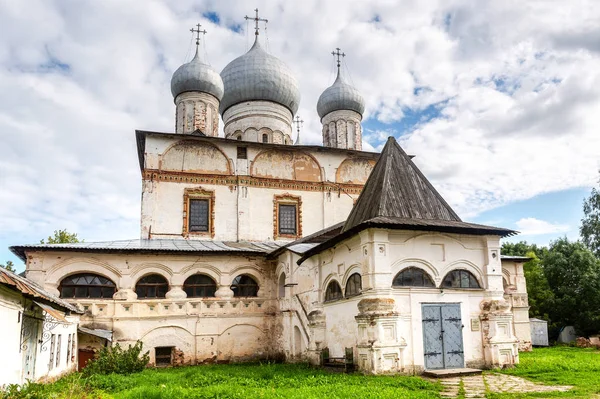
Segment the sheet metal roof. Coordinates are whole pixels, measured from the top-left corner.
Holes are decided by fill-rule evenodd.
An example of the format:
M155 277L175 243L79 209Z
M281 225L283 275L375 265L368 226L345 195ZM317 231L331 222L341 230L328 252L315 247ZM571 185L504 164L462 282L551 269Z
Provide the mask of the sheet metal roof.
M0 283L10 287L20 292L24 295L29 297L40 298L72 312L81 313L77 308L65 301L46 291L41 287L32 281L18 275L3 268L0 268Z
M64 244L39 244L16 246L10 247L10 250L24 261L26 260L26 251L64 251L117 253L122 252L177 253L195 253L218 254L234 253L241 254L266 254L279 248L281 244L273 242L244 242L208 241L177 239L153 239L149 240L139 239L114 241L70 243Z
M527 262L534 259L526 256L519 256L505 255L501 255L501 260L511 261L522 262Z
M83 327L79 326L77 331L87 334L95 336L109 341L113 341L112 340L113 331L109 330L99 329L91 329Z

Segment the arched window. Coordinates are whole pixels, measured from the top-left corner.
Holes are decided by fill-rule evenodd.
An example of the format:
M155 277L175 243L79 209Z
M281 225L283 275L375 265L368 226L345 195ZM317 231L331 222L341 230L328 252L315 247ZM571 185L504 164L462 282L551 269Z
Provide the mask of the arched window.
M325 297L325 302L337 300L342 298L343 296L341 288L338 282L334 280L329 283L326 290Z
M112 299L116 289L116 284L107 278L96 274L88 273L82 273L69 276L63 279L60 284L59 289L61 298L97 298Z
M346 283L345 292L345 296L348 297L359 295L361 293L362 285L362 279L360 274L358 273L353 273L348 279Z
M285 298L285 277L286 279L285 273L281 273L279 280L278 287L278 297L281 298Z
M255 280L251 277L247 275L238 275L233 281L230 288L234 293L234 297L256 297L259 289L259 287Z
M262 142L264 143L268 143L269 141L268 134L263 134L262 137Z
M138 299L151 298L165 298L166 293L168 292L169 286L167 280L162 276L158 274L150 274L140 279L137 283L135 288Z
M242 136L240 135L238 135L237 138L237 140L242 140Z
M479 283L473 274L467 270L463 270L457 269L449 272L444 279L442 283L442 288L481 288Z
M206 275L202 274L196 274L191 276L186 279L183 285L183 289L189 298L196 297L214 297L216 292L217 288L216 282L210 277Z
M392 285L395 287L409 286L418 287L436 287L433 281L427 273L423 270L419 268L415 267L410 267L403 270L395 276Z

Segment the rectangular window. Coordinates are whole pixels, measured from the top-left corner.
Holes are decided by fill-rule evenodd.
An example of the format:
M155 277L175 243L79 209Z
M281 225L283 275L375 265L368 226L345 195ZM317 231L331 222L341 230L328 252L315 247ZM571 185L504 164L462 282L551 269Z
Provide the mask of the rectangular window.
M209 232L209 207L209 199L189 199L189 231L194 232Z
M162 365L171 365L172 353L172 347L156 347L155 350L155 363L157 366Z
M61 341L62 335L58 335L57 339L56 354L56 367L58 368L60 364L61 346Z
M297 205L279 204L279 235L297 235Z
M245 147L237 147L237 159L247 159L247 148Z
M71 348L72 334L69 334L68 337L67 349L66 356L66 365L68 366L70 362L70 354Z
M55 340L56 338L55 334L52 334L51 336L50 351L50 356L48 368L50 370L52 370L54 365L55 344Z
M72 338L71 347L71 361L74 362L76 361L76 354L75 349L76 351L76 340L77 334L74 333Z

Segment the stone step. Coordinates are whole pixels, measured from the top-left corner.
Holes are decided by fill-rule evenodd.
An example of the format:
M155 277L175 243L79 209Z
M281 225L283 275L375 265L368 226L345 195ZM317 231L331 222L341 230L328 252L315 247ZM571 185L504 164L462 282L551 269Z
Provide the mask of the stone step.
M425 376L435 378L445 378L461 376L478 375L482 375L482 370L478 369L468 368L457 368L453 369L447 369L429 370L425 370L423 374Z

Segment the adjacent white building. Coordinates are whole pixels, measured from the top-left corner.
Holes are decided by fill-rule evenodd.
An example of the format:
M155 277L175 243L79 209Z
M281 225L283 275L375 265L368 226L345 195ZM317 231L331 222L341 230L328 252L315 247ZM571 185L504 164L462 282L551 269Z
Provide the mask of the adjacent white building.
M142 340L154 364L189 363L283 357L291 361L304 360L318 362L322 352L338 358L350 352L360 369L369 372L412 372L426 369L500 366L518 363L518 349L530 347L523 259L501 259L500 239L515 232L505 229L462 222L393 139L389 140L382 154L362 151L363 96L340 75L323 93L317 107L323 126L323 145L293 145L292 121L300 101L299 89L290 67L260 47L258 29L254 46L217 73L197 56L176 71L171 82L176 109L175 133L136 131L142 192L140 238L125 241L22 245L11 249L26 262L27 277L82 311L81 327L112 332L112 341L125 344ZM219 112L223 120L225 137L218 137Z
M0 324L2 328L2 349L3 359L0 363L0 387L10 384L21 384L27 381L37 381L55 378L77 368L77 329L80 313L74 306L45 291L38 285L22 277L3 268L0 268Z

